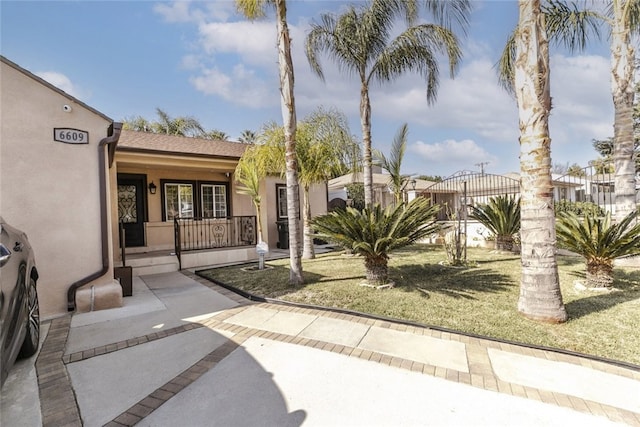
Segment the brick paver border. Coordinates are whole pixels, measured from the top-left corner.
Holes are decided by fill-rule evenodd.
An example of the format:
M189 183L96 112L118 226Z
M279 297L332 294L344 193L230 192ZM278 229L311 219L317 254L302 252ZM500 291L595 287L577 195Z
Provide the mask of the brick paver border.
M520 354L538 357L549 360L566 362L633 379L640 381L640 372L597 361L582 359L574 356L473 337L437 330L348 314L303 307L252 302L229 290L187 271L181 271L187 276L238 303L238 307L217 314L200 324L190 324L132 339L66 355L63 354L70 325L70 316L54 320L36 363L44 426L72 425L82 425L76 400L64 365L202 327L233 333L227 342L205 356L189 368L113 419L107 426L133 426L215 366L250 337L258 337L337 353L466 384L478 388L526 398L608 418L613 421L640 427L640 414L559 393L527 387L502 381L495 376L487 352L487 348L495 348ZM443 368L362 349L250 328L223 322L228 318L246 309L251 305L266 308L333 318L443 339L464 342L467 350L469 373Z

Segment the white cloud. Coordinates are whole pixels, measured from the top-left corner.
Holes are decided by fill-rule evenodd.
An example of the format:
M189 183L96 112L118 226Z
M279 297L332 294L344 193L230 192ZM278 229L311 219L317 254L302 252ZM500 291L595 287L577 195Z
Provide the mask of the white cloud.
M488 162L497 163L497 158L488 152L474 141L468 139L459 141L449 140L429 144L422 141L418 141L408 147L409 152L416 153L423 161L427 170L431 166L440 166L440 170L444 164L446 170L453 171L463 169L468 169L476 163L490 161Z
M166 22L173 23L201 23L210 19L222 21L226 21L231 16L235 10L235 5L233 1L199 2L195 2L183 0L166 3L158 3L154 5L153 11L163 17Z
M199 25L200 45L207 54L227 53L239 55L242 61L252 64L275 67L277 62L276 37L275 22L263 21L258 22L240 21L238 22L213 22Z
M559 55L554 55L551 62L551 87L553 107L550 122L550 130L553 144L566 144L578 142L590 143L591 139L601 139L613 135L613 108L610 89L610 70L609 59L601 56L586 56L566 57Z
M226 74L217 68L202 69L200 74L190 80L193 86L199 91L209 95L216 95L231 103L252 108L257 108L273 106L274 99L269 90L271 86L256 76L255 72L240 64L234 67L230 74ZM279 98L275 97L276 103Z
M70 95L80 99L83 95L82 91L74 85L68 77L62 73L50 71L45 71L43 72L35 72L36 75Z

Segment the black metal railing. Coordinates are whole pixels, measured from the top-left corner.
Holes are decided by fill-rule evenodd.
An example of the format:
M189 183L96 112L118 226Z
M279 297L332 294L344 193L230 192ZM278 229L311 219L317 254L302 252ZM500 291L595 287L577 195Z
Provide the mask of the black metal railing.
M200 250L237 247L254 245L257 243L256 216L234 216L222 218L174 218L174 227L175 252L181 265L181 254L184 252Z

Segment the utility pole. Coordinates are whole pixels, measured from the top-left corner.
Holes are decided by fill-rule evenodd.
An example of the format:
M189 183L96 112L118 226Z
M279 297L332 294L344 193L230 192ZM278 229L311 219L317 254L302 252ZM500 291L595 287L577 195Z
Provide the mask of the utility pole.
M479 166L481 170L481 174L484 175L484 166L489 164L489 162L482 162L475 164L475 166Z

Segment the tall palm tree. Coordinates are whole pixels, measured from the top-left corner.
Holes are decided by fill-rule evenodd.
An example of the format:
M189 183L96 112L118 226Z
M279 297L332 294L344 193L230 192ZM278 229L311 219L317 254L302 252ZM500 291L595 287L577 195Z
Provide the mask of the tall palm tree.
M369 96L369 87L373 82L384 83L391 82L407 71L415 71L423 76L427 84L427 102L435 103L439 79L438 55L443 54L448 57L450 75L454 74L461 56L457 38L448 25L452 19L465 28L471 4L468 0L426 0L427 9L439 24L423 24L411 26L392 39L393 26L397 17L403 16L409 25L415 21L417 12L415 0L371 0L360 6L348 6L346 11L340 15L329 13L322 15L319 23L312 23L306 42L306 56L313 71L324 81L324 75L318 58L320 53L325 53L336 62L340 69L358 76L360 80L360 111L363 145L365 203L370 206L373 202L371 134L371 104Z
M392 143L390 154L388 159L380 150L373 149L373 155L375 162L379 163L381 167L389 173L389 187L394 196L396 205L403 203L403 192L409 176L401 174L401 168L402 162L406 148L406 144L408 131L408 126L405 122L400 128L396 134Z
M522 271L518 309L524 316L535 320L558 323L566 321L567 317L560 288L556 256L555 218L553 207L553 191L551 173L550 139L548 125L551 106L549 83L549 57L545 18L541 11L540 0L519 0L519 21L515 37L515 74L514 85L519 113L521 189L521 255Z
M610 211L604 218L586 214L582 220L574 212L564 212L559 215L559 220L557 224L557 233L559 245L583 256L586 260L586 272L587 286L591 288L603 288L610 287L613 283L613 263L616 258L623 256L640 254L640 221L633 225L632 224L636 219L637 213L632 210L622 221L612 224Z
M569 5L553 0L548 0L543 7L543 11L547 18L547 28L552 39L562 42L571 50L584 48L591 34L599 37L597 22L604 23L610 31L611 69L611 86L614 109L614 137L613 152L616 200L616 208L615 219L620 220L635 209L635 178L633 114L635 54L631 36L640 32L640 0L609 0L606 17L595 11L581 10L573 3ZM502 71L509 68L509 63L513 58L513 50L511 45L511 51L507 48L501 59L500 66L504 84L509 87L512 77Z
M340 245L363 257L368 282L373 285L381 285L386 284L388 277L388 265L389 253L394 250L411 244L437 233L440 228L436 221L436 215L439 209L437 205L430 206L430 201L425 198L416 198L406 205L402 204L384 209L378 204L372 207L365 207L362 211L349 207L345 210L340 209L314 218L312 224L316 231L317 236Z
M635 59L635 53L631 38L632 34L638 34L640 27L640 0L610 0L607 23L610 29L611 75L611 86L614 108L614 136L613 157L615 173L615 181L616 205L615 218L620 221L635 209L636 202L635 191L635 177L633 115Z
M285 138L286 160L287 212L289 233L290 263L290 275L289 282L293 285L299 285L304 282L301 258L299 214L300 210L297 155L295 150L296 142L296 114L294 92L294 72L291 54L291 43L287 21L286 0L236 0L237 9L249 19L256 19L265 16L265 7L268 2L275 6L276 16L278 56L281 102Z

